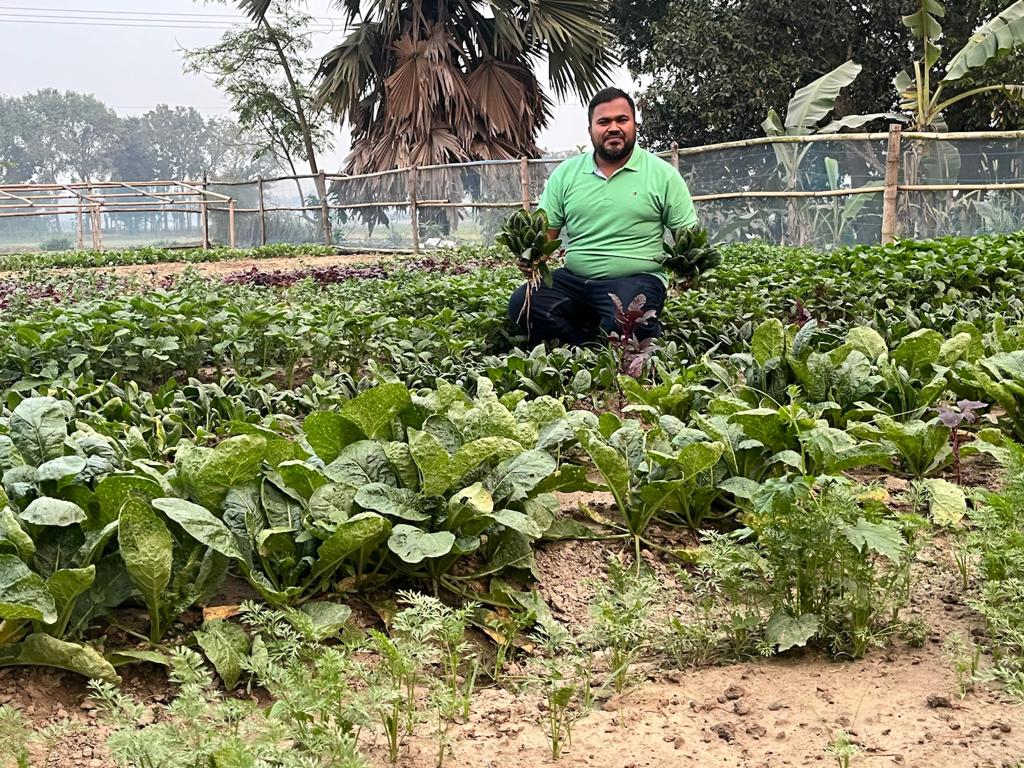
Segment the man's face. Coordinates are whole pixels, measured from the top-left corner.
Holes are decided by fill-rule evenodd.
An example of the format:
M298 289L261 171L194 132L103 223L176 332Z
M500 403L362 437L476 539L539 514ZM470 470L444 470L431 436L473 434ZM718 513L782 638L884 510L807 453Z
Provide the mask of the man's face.
M635 144L636 136L636 123L628 101L622 97L600 104L595 107L590 126L590 134L595 151L600 158L609 162L614 162L630 155Z

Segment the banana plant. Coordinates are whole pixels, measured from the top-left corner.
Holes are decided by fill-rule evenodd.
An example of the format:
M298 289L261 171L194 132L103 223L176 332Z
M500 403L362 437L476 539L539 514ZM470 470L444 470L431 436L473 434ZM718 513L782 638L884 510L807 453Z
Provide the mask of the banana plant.
M938 0L916 0L916 10L901 20L921 45L922 57L914 61L910 70L901 71L893 81L901 100L900 107L911 114L911 128L918 130L937 129L946 130L943 112L956 103L987 93L1002 93L1014 99L1024 98L1024 85L1000 83L977 87L949 96L946 92L948 88L974 69L1024 43L1024 0L1017 0L992 19L977 29L965 46L953 55L946 67L946 74L936 82L938 75L932 71L941 56L942 48L938 43L943 33L939 19L945 16L944 4Z
M787 105L785 121L771 108L761 126L768 137L796 137L809 135L817 131L821 133L835 133L845 128L858 128L878 119L905 120L904 116L893 113L882 113L848 116L834 120L819 129L819 125L832 110L842 89L852 84L862 69L861 65L848 60L828 73L797 90ZM772 143L785 191L800 189L800 171L802 163L812 144L807 142L784 141ZM805 238L801 238L801 211L797 202L790 199L788 209L788 225L790 242L803 243Z

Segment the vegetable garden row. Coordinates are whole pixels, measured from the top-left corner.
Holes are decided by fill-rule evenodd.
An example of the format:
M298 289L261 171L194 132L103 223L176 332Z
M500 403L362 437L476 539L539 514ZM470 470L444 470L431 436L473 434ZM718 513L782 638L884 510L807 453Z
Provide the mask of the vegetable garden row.
M288 738L302 765L360 765L361 733L383 733L391 760L399 758L403 734L430 721L444 761L447 724L469 712L475 680L503 680L507 662L527 645L535 683L546 697L552 755L556 758L602 684L621 691L642 653L684 666L778 653L810 644L847 659L920 631L906 615L919 553L937 536L952 543L958 574L988 628L981 649L992 657L989 675L1024 696L1024 454L1014 441L1024 441L1024 235L918 242L822 253L763 245L727 246L723 264L692 290L669 297L660 343L642 351L624 341L593 349L517 349L504 304L520 277L498 249L455 252L431 261L166 279L158 286L110 275L22 273L0 282L0 617L0 665L48 665L87 675L117 728L109 748L128 765L170 765L183 732L213 765L256 765ZM622 542L621 562L601 588L592 632L575 637L557 622L536 591L536 548L564 539ZM140 660L169 664L186 705L245 726L191 732L187 709L146 730L135 728L133 703L116 690L119 665ZM227 578L244 581L257 601L242 607L246 627L216 618L183 635L182 614L213 601ZM644 562L653 553L677 564L684 608L655 629L652 586ZM202 652L227 687L249 679L276 696L280 705L226 711L195 648ZM997 494L970 488L963 474L981 460L1002 466L1006 482ZM347 621L353 600L375 605L391 632L357 632ZM899 503L863 479L888 475L911 481ZM611 493L609 511L571 500L596 491ZM132 608L144 609L145 625L125 626ZM403 609L381 607L401 588ZM593 668L595 650L611 661Z

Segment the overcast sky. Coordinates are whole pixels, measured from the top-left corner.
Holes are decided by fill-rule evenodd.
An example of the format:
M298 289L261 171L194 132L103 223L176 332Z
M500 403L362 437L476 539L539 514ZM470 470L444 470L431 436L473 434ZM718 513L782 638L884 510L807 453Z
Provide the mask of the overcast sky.
M181 0L0 0L0 37L4 42L5 62L16 62L0 68L0 93L17 96L46 87L91 93L121 114L139 114L161 103L192 106L207 116L231 114L222 95L202 76L183 74L180 50L214 43L233 18L242 19L233 4ZM557 104L551 126L540 137L539 144L550 150L568 149L586 142L586 107L574 100ZM308 10L326 26L314 37L315 53L323 54L342 37L340 26L331 30L332 21L340 25L340 14L328 0L307 0ZM348 149L346 136L340 135L337 152L325 165L337 168ZM634 86L625 70L619 70L611 84L630 89Z

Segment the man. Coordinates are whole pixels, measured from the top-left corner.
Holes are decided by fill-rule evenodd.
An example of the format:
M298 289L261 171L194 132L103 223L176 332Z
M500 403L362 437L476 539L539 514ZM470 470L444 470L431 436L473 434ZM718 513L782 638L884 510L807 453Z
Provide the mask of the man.
M688 189L676 168L636 145L635 102L621 89L607 88L597 93L589 103L589 131L594 150L562 162L547 180L539 204L549 217L549 237L556 238L561 230L567 241L564 268L553 270L553 287L541 285L530 298L528 317L523 311L527 286L516 289L509 302L509 316L528 333L530 345L553 339L572 345L584 345L617 328L614 305L609 294L615 294L626 307L639 293L646 296L645 308L660 313L666 297L668 278L658 261L666 228L673 230L698 223ZM640 339L659 336L662 329L657 315L640 326L637 335ZM521 268L528 277L530 269Z

